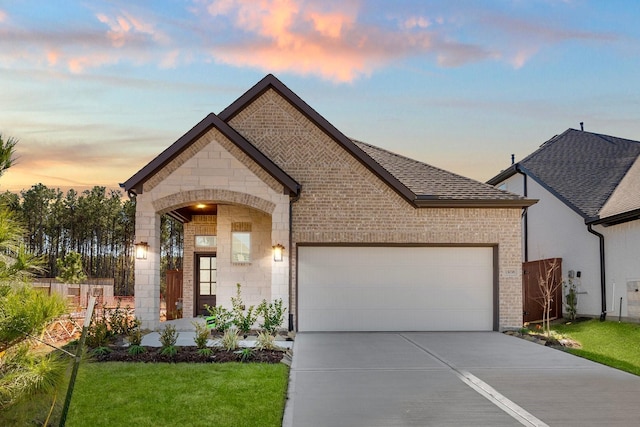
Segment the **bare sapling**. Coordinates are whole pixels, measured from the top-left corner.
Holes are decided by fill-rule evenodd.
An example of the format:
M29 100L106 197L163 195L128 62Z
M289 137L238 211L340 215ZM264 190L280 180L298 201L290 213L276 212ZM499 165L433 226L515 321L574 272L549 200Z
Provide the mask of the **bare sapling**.
M540 295L535 301L543 307L543 329L547 337L550 336L551 329L550 328L550 316L554 299L559 288L563 285L563 281L559 279L560 275L556 274L560 267L560 263L555 258L548 263L543 263L540 269L544 268L539 277L538 284Z

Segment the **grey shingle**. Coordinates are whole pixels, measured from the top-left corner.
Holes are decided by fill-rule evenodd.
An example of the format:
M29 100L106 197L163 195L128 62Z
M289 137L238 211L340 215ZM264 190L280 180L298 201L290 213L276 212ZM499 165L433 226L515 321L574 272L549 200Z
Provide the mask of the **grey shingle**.
M360 141L352 140L356 145L382 167L418 196L427 196L442 200L524 200L521 196L498 189L492 186L432 166L394 153Z
M518 163L535 179L546 186L586 218L595 218L627 173L640 154L640 142L631 140L572 129L568 130L546 142L537 150Z

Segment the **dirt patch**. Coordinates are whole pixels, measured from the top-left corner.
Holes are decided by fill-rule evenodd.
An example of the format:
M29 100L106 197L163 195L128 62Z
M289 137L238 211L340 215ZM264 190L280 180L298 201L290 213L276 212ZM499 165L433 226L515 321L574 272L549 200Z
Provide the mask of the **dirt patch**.
M211 348L211 355L203 355L198 353L197 347L186 346L184 347L177 347L178 351L175 355L165 355L161 354L161 349L156 347L145 347L145 352L133 355L128 353L128 348L121 347L113 348L107 354L93 355L93 360L99 362L110 362L114 361L127 362L134 362L155 363L159 362L168 363L210 363L243 362L280 363L286 354L286 350L258 350L254 349L249 353L244 353L241 351L227 351L223 349Z

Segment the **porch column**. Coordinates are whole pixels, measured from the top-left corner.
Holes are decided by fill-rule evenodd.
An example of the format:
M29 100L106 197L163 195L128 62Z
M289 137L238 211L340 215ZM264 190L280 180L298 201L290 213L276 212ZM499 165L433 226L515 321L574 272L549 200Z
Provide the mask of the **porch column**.
M149 246L146 259L135 259L135 315L141 322L141 328L153 330L159 328L160 314L160 217L155 211L151 203L146 201L143 195L138 195L136 202L136 230L135 243L142 242L147 242Z
M284 202L278 203L272 215L272 229L271 233L272 239L272 246L279 244L285 246L282 262L275 262L272 257L271 284L271 300L273 301L279 298L283 300L283 307L286 307L285 321L283 325L286 329L289 312L289 263L291 255L291 249L289 246L289 211L288 196Z

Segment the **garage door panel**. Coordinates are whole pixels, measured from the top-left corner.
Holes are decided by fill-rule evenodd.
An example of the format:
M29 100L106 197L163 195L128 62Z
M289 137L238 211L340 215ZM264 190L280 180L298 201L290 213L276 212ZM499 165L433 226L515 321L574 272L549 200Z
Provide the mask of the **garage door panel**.
M333 310L328 315L324 315L324 311L311 312L309 318L319 319L312 324L305 324L306 320L300 319L300 331L307 331L311 330L318 331L416 331L416 324L428 325L428 329L424 328L419 330L440 331L481 331L488 330L480 325L492 323L493 317L485 311L478 311L474 313L470 313L466 310L455 311L447 310L432 310L428 311L422 310L388 310L384 311L364 309L365 310ZM471 314L478 321L470 328L466 319Z
M373 247L300 247L298 255L298 327L300 331L417 330L491 330L493 325L493 248Z
M464 287L444 289L433 288L428 291L414 287L402 286L387 287L373 286L365 288L357 287L342 286L334 288L339 291L332 294L327 292L327 288L321 288L307 289L305 298L299 305L300 309L321 308L325 309L354 307L354 302L363 298L362 292L366 292L366 308L391 309L399 307L411 309L419 309L426 308L436 310L446 309L457 310L491 310L493 305L491 296L485 290L471 287Z

